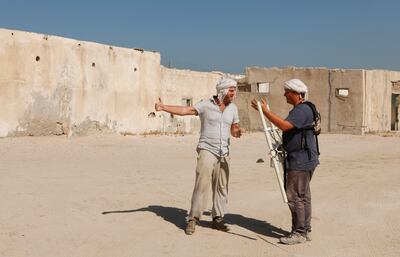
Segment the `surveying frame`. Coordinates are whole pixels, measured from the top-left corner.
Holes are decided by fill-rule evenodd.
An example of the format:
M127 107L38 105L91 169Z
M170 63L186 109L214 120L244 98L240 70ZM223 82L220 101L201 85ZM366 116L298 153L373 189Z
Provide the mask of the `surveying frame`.
M268 147L269 148L268 153L270 156L271 163L274 168L283 200L284 203L288 203L287 197L283 182L281 169L283 169L284 161L284 153L281 147L282 143L282 139L278 131L278 129L272 122L268 122L270 126L268 126L263 113L260 101L257 101L257 105L260 116L262 123ZM267 108L269 111L269 107L267 103Z

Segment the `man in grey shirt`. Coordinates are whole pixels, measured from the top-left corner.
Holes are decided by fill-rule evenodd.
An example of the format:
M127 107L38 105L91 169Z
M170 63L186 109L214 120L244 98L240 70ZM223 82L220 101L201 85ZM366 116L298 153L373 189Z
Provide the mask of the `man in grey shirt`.
M300 79L292 79L284 82L284 94L287 102L293 106L286 119L282 118L270 111L265 100L261 101L262 110L265 116L274 124L283 131L282 141L283 147L286 153L285 163L286 175L286 191L288 203L292 218L292 232L286 236L279 239L281 243L291 245L311 241L311 197L310 182L315 169L319 163L319 155L315 136L310 128L312 127L314 120L313 111L309 105L305 104L305 97L308 92L307 86ZM257 109L257 101L253 100L251 104L254 109Z
M164 111L176 115L199 115L201 122L201 131L199 141L197 148L198 155L197 160L195 184L191 202L191 206L185 231L186 234L190 235L194 233L196 224L198 224L207 204L208 189L211 181L213 202L212 211L212 228L225 231L229 230L224 222L223 218L226 212L228 197L229 163L229 152L230 134L235 137L241 137L241 130L238 124L239 120L238 111L236 105L232 102L236 94L237 84L235 80L227 78L223 78L216 84L217 95L209 99L200 101L193 106L180 106L166 105L162 103L161 98L155 105L155 111Z

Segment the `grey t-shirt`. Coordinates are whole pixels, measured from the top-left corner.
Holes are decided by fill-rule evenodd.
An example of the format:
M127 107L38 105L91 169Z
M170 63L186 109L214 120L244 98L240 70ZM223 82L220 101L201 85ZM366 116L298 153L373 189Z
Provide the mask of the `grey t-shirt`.
M319 158L317 150L315 136L312 130L300 130L303 128L309 127L312 125L314 118L313 113L311 108L305 104L299 104L290 111L286 120L293 124L295 128L292 129L283 133L283 146L287 154L286 163L286 168L290 170L299 170L306 171L313 170L319 163ZM308 152L306 148L310 150Z
M198 113L201 121L201 132L198 145L197 150L203 149L209 151L217 156L224 156L228 154L229 150L228 148L230 143L230 133L231 125L239 122L239 117L237 107L234 103L230 103L222 113L219 107L215 102L213 98L208 99L200 101L194 105L194 107Z

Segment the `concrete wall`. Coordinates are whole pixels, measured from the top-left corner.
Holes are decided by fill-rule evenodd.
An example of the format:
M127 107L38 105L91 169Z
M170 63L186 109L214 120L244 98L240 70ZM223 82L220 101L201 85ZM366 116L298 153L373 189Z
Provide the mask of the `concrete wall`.
M152 96L161 91L160 84L160 54L156 53L115 47L88 42L82 42L74 40L25 32L0 29L0 101L2 105L0 112L0 136L13 135L41 135L74 133L80 134L103 129L124 132L135 133L153 129L147 118L147 112L154 105Z
M309 100L315 103L321 113L324 121L326 116L327 118L328 109L326 104L321 104L327 102L329 92L328 83L328 71L325 69L312 68L314 69L294 68L270 68L250 67L246 69L246 75L250 84L266 82L270 84L270 91L268 99L269 99L270 107L272 111L285 118L292 107L291 105L287 104L284 95L283 97L284 92L283 85L284 81L292 78L296 78L300 79L306 83L310 89ZM323 122L323 130L327 131L327 123Z
M101 131L134 134L168 132L193 132L199 129L197 117L173 117L164 113L154 113L154 104L160 95L166 103L181 105L183 97L191 98L194 103L215 93L215 84L222 74L170 69L160 66L160 53L123 48L51 36L12 30L0 29L0 101L3 105L0 109L0 136L31 135L59 135L63 134L80 135Z
M328 123L328 132L343 133L351 133L362 134L364 130L364 85L364 70L345 70L335 69L333 70L329 70L329 78L328 85L330 88L330 92L327 104L328 106L328 114L327 119L322 119ZM349 93L348 97L341 97L336 94L336 90L341 89L342 88L347 88Z
M199 131L199 117L181 117L168 114L154 112L154 104L160 96L166 104L183 105L182 99L189 99L192 105L215 94L215 85L219 78L228 74L171 69L160 66L160 53L118 47L20 31L0 29L0 101L3 105L0 109L0 137L10 135L79 135L102 131L133 134L152 133L190 133ZM310 88L309 100L316 104L322 116L322 132L353 133L362 133L366 131L390 131L391 115L391 82L400 80L400 72L376 70L371 71L316 68L272 68L250 67L246 69L246 77L238 80L244 85L255 85L266 82L270 84L270 93L261 95L256 93L239 93L236 102L238 106L242 126L247 130L258 130L262 128L257 112L250 108L250 101L261 96L268 97L271 109L279 115L285 118L291 107L284 98L282 85L285 80L296 78L303 80ZM338 97L335 92L339 88L348 88L349 97Z
M240 126L246 131L258 131L263 130L262 123L258 111L257 111L251 107L251 101L254 99L260 100L261 98L265 98L268 94L263 94L251 92L238 92L236 98L234 102L237 105L240 119Z
M161 94L160 96L165 104L174 105L184 105L183 99L190 99L192 104L193 105L203 99L209 99L211 96L216 94L216 90L215 86L218 80L221 78L222 74L207 72L200 72L187 70L171 69L163 67L161 69ZM158 113L155 119L160 124L158 132L167 133L187 133L198 132L200 129L200 119L196 116L174 116L164 112L162 113Z
M366 115L366 119L365 124L367 129L371 132L391 131L391 124L392 82L400 80L400 72L393 71L377 70L370 70L365 72L366 102L365 101Z
M309 89L309 100L315 103L321 114L322 120L322 132L329 132L356 133L361 133L363 121L363 70L332 70L324 68L297 68L293 67L283 68L272 68L250 67L246 69L247 82L250 84L266 82L270 84L270 88L269 99L271 110L275 112L282 117L286 117L292 106L286 103L283 87L283 82L292 78L298 78L305 82ZM349 88L350 94L348 98L339 98L334 95L337 88Z

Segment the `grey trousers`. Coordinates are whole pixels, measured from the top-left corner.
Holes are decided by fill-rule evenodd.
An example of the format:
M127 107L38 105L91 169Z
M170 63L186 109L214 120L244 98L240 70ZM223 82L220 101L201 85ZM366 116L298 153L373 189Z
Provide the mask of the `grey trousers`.
M286 190L288 201L289 208L291 212L292 218L292 230L299 233L304 234L311 231L311 215L312 211L311 204L311 196L310 183L314 170L307 171L287 170L287 181Z
M223 217L226 212L228 200L229 163L229 156L222 157L218 157L206 150L200 150L197 160L195 184L191 202L191 208L189 214L188 219L195 217L200 219L206 207L207 203L210 185L211 183L212 193L212 212L211 214L213 218L217 216Z

